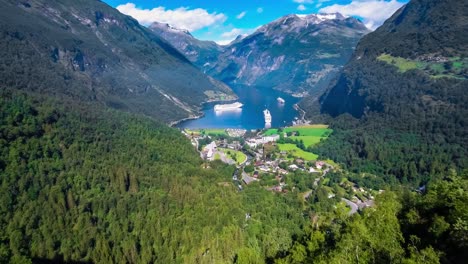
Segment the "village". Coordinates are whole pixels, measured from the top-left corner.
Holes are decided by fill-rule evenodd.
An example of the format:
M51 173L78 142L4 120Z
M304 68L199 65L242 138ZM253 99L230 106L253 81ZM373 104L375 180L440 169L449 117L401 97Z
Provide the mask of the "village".
M330 179L326 179L327 173L340 169L332 160L319 160L317 155L311 152L311 147L328 137L332 131L325 125L300 125L276 129L256 130L232 129L217 129L183 130L182 133L191 140L192 144L198 151L201 157L207 163L217 160L237 167L232 177L232 182L238 190L242 191L250 185L255 183L260 185L269 191L280 193L287 193L293 191L300 192L304 200L308 200L314 188L327 183ZM375 191L362 189L351 182L346 182L336 191L327 186L323 187L330 193L326 196L330 199L336 196L336 192L340 192L341 201L351 208L350 214L354 214L360 209L373 205Z

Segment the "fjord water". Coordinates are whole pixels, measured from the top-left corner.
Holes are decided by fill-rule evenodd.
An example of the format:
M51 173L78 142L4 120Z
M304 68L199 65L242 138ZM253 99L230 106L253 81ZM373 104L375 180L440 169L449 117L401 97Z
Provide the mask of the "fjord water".
M238 101L244 104L241 109L226 111L214 111L214 107L215 103L206 104L203 110L204 116L199 119L190 120L180 123L177 127L195 129L204 128L233 128L254 129L265 128L263 111L266 107L270 112L272 116L272 120L271 127L279 127L291 124L295 117L300 115L293 107L300 99L272 89L266 88L251 87L245 86L235 86L231 88L239 97ZM280 104L277 100L278 97L284 98L285 104Z

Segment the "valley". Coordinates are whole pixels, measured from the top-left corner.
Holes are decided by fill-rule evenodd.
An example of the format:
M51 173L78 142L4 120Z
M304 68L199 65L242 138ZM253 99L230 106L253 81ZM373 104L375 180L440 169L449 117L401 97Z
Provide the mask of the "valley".
M0 0L0 201L0 263L26 264L41 263L184 263L259 264L345 263L459 264L468 260L468 33L468 2L455 0L259 1L25 0Z

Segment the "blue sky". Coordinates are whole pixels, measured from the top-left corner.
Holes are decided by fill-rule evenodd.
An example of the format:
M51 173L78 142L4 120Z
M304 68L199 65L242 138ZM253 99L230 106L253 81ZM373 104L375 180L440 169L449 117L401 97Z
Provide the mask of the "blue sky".
M167 23L175 27L189 30L195 37L205 40L213 40L221 44L227 44L240 34L249 34L259 27L287 14L302 14L339 12L347 16L354 16L360 18L369 28L374 29L381 24L408 0L235 0L154 0L103 0L103 1L138 20L142 25L148 25L155 21Z

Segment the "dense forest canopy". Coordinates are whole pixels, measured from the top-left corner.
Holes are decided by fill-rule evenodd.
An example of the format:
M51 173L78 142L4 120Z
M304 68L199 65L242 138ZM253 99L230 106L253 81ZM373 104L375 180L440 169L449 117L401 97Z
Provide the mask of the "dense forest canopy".
M261 259L266 235L274 229L288 238L302 233L301 227L305 222L295 195L276 196L260 187L242 195L229 183L234 169L218 163L212 164L213 169L204 169L196 151L180 132L145 118L92 105L68 101L64 104L52 99L4 91L1 95L0 142L1 217L0 254L1 262L25 261L29 258L72 261L148 263L198 262L205 252L210 251L204 259L205 263L232 261L237 254L257 254ZM256 222L246 228L245 215L248 211ZM244 248L253 242L258 248Z
M330 200L326 190L345 177L354 177L346 172L336 172L326 186L314 186L312 181L303 183L313 189L312 198L305 202L299 193L275 194L256 184L239 193L229 181L235 168L216 162L203 165L191 144L177 131L143 117L107 109L98 106L68 101L62 102L39 95L18 93L7 89L1 93L0 152L0 211L0 262L19 263L57 261L73 262L122 263L301 263L315 261L326 263L371 262L438 263L439 259L447 263L457 263L465 257L467 232L468 176L466 172L460 176L454 171L441 181L427 186L427 194L421 195L404 188L395 192L387 191L378 198L376 207L363 210L362 214L348 216L347 209L342 205L336 206L340 196ZM289 181L304 181L306 175L299 173L289 176Z
M451 169L461 170L468 167L468 96L466 92L468 87L468 41L466 31L468 24L468 10L466 1L446 0L437 1L413 0L399 10L379 28L361 39L351 60L330 86L319 102L307 99L301 105L308 111L309 117L316 118L318 112L331 118L326 119L336 131L326 142L317 147L316 152L339 162L356 172L364 172L383 176L388 183L408 183L414 186L425 185L429 180L446 176Z
M366 37L352 60L322 99L321 111L335 117L326 117L334 132L314 148L321 158L332 158L336 167L317 183L311 174L299 170L285 175L286 192L269 192L262 183L254 183L240 191L231 181L236 168L218 161L204 162L190 141L176 129L170 128L145 114L148 108L139 109L130 101L124 100L131 109L110 103L115 97L107 97L110 101L95 100L114 86L108 82L99 93L85 85L90 75L73 69L73 59L68 69L35 49L35 43L41 43L38 50L49 50L48 42L61 34L49 34L47 39L29 31L29 35L1 20L0 99L0 263L370 263L464 263L468 257L468 156L466 79L463 74L467 42L459 41L467 35L448 33L447 47L437 56L445 56L451 67L427 66L430 60L397 47L399 42L392 34L413 35L418 16L427 19L420 23L422 36L432 30L426 21L434 20L434 30L444 26L443 13L455 15L454 33L462 27L466 21L466 2L450 0L432 1L415 0L400 10L380 29ZM345 182L350 189L365 187L376 192L375 205L352 214L342 199L351 197L343 191ZM23 10L16 21L21 24L31 18L24 11L41 5L46 1L1 1L7 8L0 10L9 19L15 18L13 10ZM162 101L158 110L165 121L180 117L184 111L172 109ZM142 30L136 42L143 45L152 35L127 17L125 21ZM53 23L36 13L31 27ZM102 7L101 1L59 1L74 4L78 10L84 2ZM430 37L421 50L429 50L438 38ZM75 61L81 61L78 50L72 48ZM360 49L374 43L380 43L372 49ZM92 21L102 20L98 12ZM125 41L128 51L136 51ZM74 44L55 39L62 45ZM50 32L65 30L52 27ZM414 49L414 39L407 39ZM117 11L105 7L112 15Z

